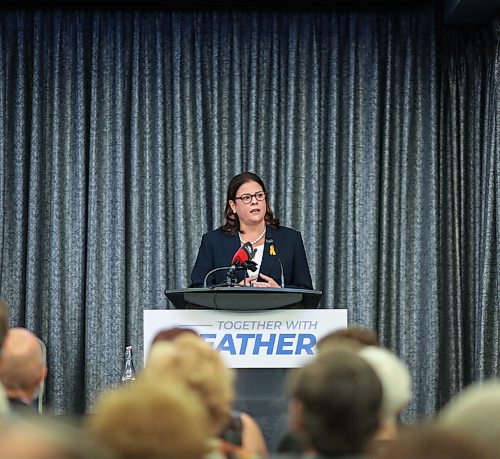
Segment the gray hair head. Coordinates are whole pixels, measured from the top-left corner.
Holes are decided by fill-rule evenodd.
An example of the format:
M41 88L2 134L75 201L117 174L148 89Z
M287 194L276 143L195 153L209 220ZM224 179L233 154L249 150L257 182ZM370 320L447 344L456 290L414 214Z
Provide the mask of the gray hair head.
M496 452L496 456L500 458L500 379L495 378L482 383L475 383L469 386L449 401L437 416L436 420L438 424L463 431L474 436L494 448Z
M411 378L410 373L405 363L392 352L384 348L372 346L368 346L360 350L358 354L369 363L379 378L382 385L383 393L382 399L381 416L382 422L387 422L396 421L398 415L406 406L411 398Z

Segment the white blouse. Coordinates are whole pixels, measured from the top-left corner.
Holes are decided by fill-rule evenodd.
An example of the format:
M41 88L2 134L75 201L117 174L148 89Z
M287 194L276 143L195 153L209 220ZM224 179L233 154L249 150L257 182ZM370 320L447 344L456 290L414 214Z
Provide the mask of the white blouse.
M256 252L253 259L251 260L255 262L257 266L257 270L253 272L249 270L247 270L247 276L249 277L258 275L260 271L260 267L262 262L264 250L264 244L258 245L260 246L255 247Z

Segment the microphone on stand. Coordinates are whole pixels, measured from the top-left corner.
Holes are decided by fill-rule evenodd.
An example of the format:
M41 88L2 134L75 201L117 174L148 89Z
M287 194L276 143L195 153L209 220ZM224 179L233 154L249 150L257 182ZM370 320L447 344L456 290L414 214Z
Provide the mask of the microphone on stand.
M252 261L253 258L256 252L253 248L251 242L245 242L236 252L232 259L230 268L227 273L227 283L230 287L236 283L235 275L235 271L239 268L247 269L253 271L257 269L256 263Z
M252 260L252 259L255 254L255 250L254 252L251 242L245 242L236 252L233 257L231 263L232 266L242 266L248 261Z
M221 271L226 271L226 286L232 286L236 284L235 272L239 269L247 269L254 272L257 268L256 263L251 259L254 257L255 253L250 242L246 242L237 250L232 259L231 266L227 266L215 268L208 272L204 278L203 287L207 289L207 282L209 277L215 273Z
M275 254L277 257L280 267L281 281L280 285L283 289L285 287L284 274L282 263L275 245L273 244L275 243L274 238L270 237L272 238L266 238L266 243L268 243L274 245L274 248Z

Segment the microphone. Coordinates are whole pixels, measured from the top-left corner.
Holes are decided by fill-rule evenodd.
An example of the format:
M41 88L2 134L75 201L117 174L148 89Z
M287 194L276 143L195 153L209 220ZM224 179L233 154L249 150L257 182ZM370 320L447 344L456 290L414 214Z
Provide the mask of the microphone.
M232 262L231 260L231 265L237 267L242 267L253 272L257 269L256 262L252 261L255 255L256 251L257 250L253 250L251 242L246 242L240 247L233 257Z
M230 267L220 267L213 269L207 273L204 279L203 287L207 289L207 281L210 276L219 271L226 271L226 286L233 286L236 282L235 273L237 269L247 269L254 272L257 268L256 263L252 261L256 251L252 249L252 245L250 242L246 242L237 250L232 259Z
M275 255L276 255L280 266L281 282L281 287L283 288L285 287L284 274L282 263L278 253L276 249L276 246L274 246ZM266 238L266 243L272 244L273 246L274 242L274 238L270 237L272 238Z
M234 265L235 267L242 266L248 261L252 260L253 256L255 255L255 251L254 251L250 242L245 242L236 252L233 257L231 263L232 267Z
M235 270L241 267L253 271L257 269L256 263L252 261L253 258L256 252L253 248L251 243L247 241L237 250L233 257L231 262L231 266L227 273L227 281L228 285L232 286L236 283L235 276Z

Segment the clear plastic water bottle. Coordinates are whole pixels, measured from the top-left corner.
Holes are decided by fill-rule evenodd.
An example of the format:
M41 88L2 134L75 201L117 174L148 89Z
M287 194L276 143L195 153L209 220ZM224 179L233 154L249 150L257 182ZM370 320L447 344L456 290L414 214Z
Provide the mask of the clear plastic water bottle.
M121 378L121 383L125 383L133 381L136 379L136 374L134 365L133 361L132 348L131 346L126 346L125 351L125 357L124 366Z

